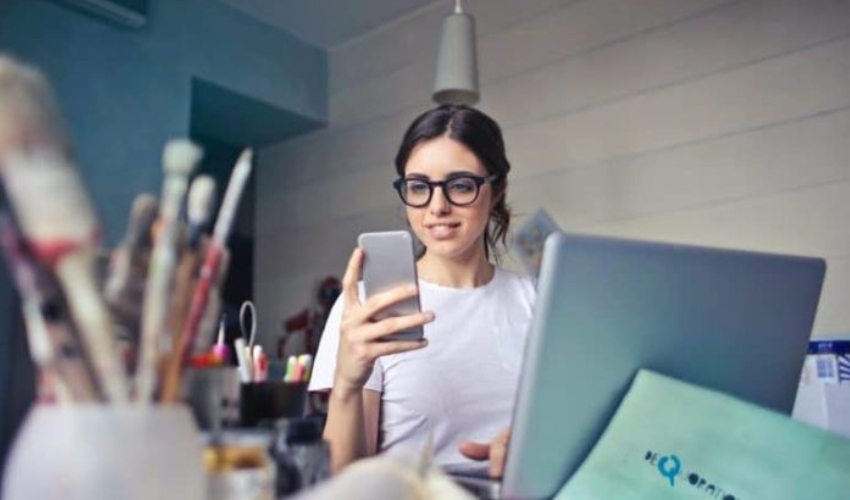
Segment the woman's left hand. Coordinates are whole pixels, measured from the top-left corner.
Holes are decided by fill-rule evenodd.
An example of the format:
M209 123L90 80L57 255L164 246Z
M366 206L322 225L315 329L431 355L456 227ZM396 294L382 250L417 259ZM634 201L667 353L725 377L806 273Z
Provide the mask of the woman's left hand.
M462 454L469 458L482 461L489 459L489 475L493 478L498 479L503 476L504 468L504 464L507 452L507 448L510 438L510 429L505 429L488 443L482 443L470 441L464 441L459 445L459 449Z

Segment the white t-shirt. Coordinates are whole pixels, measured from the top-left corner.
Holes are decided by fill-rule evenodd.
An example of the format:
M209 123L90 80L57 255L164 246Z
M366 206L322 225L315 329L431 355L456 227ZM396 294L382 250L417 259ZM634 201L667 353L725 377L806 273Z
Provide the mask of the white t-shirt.
M421 309L435 312L435 321L424 326L424 334L429 343L423 349L380 357L364 388L382 393L379 445L381 452L402 445L417 453L424 446L431 427L434 433L434 463L440 465L468 463L468 459L458 452L458 444L465 440L488 442L509 425L514 404L524 347L530 323L536 293L531 278L497 268L492 280L486 285L470 289L456 289L419 281ZM311 391L331 389L333 382L340 331L342 303L341 297L331 311L320 343L309 387Z

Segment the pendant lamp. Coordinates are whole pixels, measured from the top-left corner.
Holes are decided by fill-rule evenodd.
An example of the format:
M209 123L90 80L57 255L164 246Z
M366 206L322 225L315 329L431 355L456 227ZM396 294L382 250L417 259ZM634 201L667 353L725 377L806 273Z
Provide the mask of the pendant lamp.
M443 22L441 39L438 55L435 83L432 98L437 104L456 104L473 105L479 101L479 97L474 17L462 11L460 0L456 0L454 12L446 17Z

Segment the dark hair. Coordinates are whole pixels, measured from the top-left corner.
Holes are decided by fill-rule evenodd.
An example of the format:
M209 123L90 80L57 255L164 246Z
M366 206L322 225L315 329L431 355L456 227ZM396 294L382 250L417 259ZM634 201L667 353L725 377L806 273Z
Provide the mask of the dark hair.
M506 155L504 143L500 127L492 118L477 109L460 105L441 105L422 114L414 120L405 133L395 159L396 172L403 178L406 164L413 149L420 144L443 136L447 136L459 142L471 150L484 166L489 175L498 175L498 179L492 182L493 194L498 199L490 212L488 225L484 235L486 257L492 255L498 260L497 245L501 242L502 246L506 246L506 238L511 216L510 209L505 200L507 177L511 167Z

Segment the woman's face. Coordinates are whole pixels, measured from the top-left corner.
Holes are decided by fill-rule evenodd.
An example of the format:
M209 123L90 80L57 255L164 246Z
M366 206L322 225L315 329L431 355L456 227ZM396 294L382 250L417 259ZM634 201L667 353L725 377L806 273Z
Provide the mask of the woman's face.
M419 208L406 206L407 215L411 228L427 250L428 255L452 259L468 258L484 248L483 235L486 230L493 201L492 185L487 182L480 186L478 198L469 206L456 206L448 202L442 187L435 187L430 201L426 206ZM417 145L412 151L405 166L405 179L413 178L431 181L442 181L463 174L485 177L489 175L486 169L473 152L461 143L446 136L442 136Z

